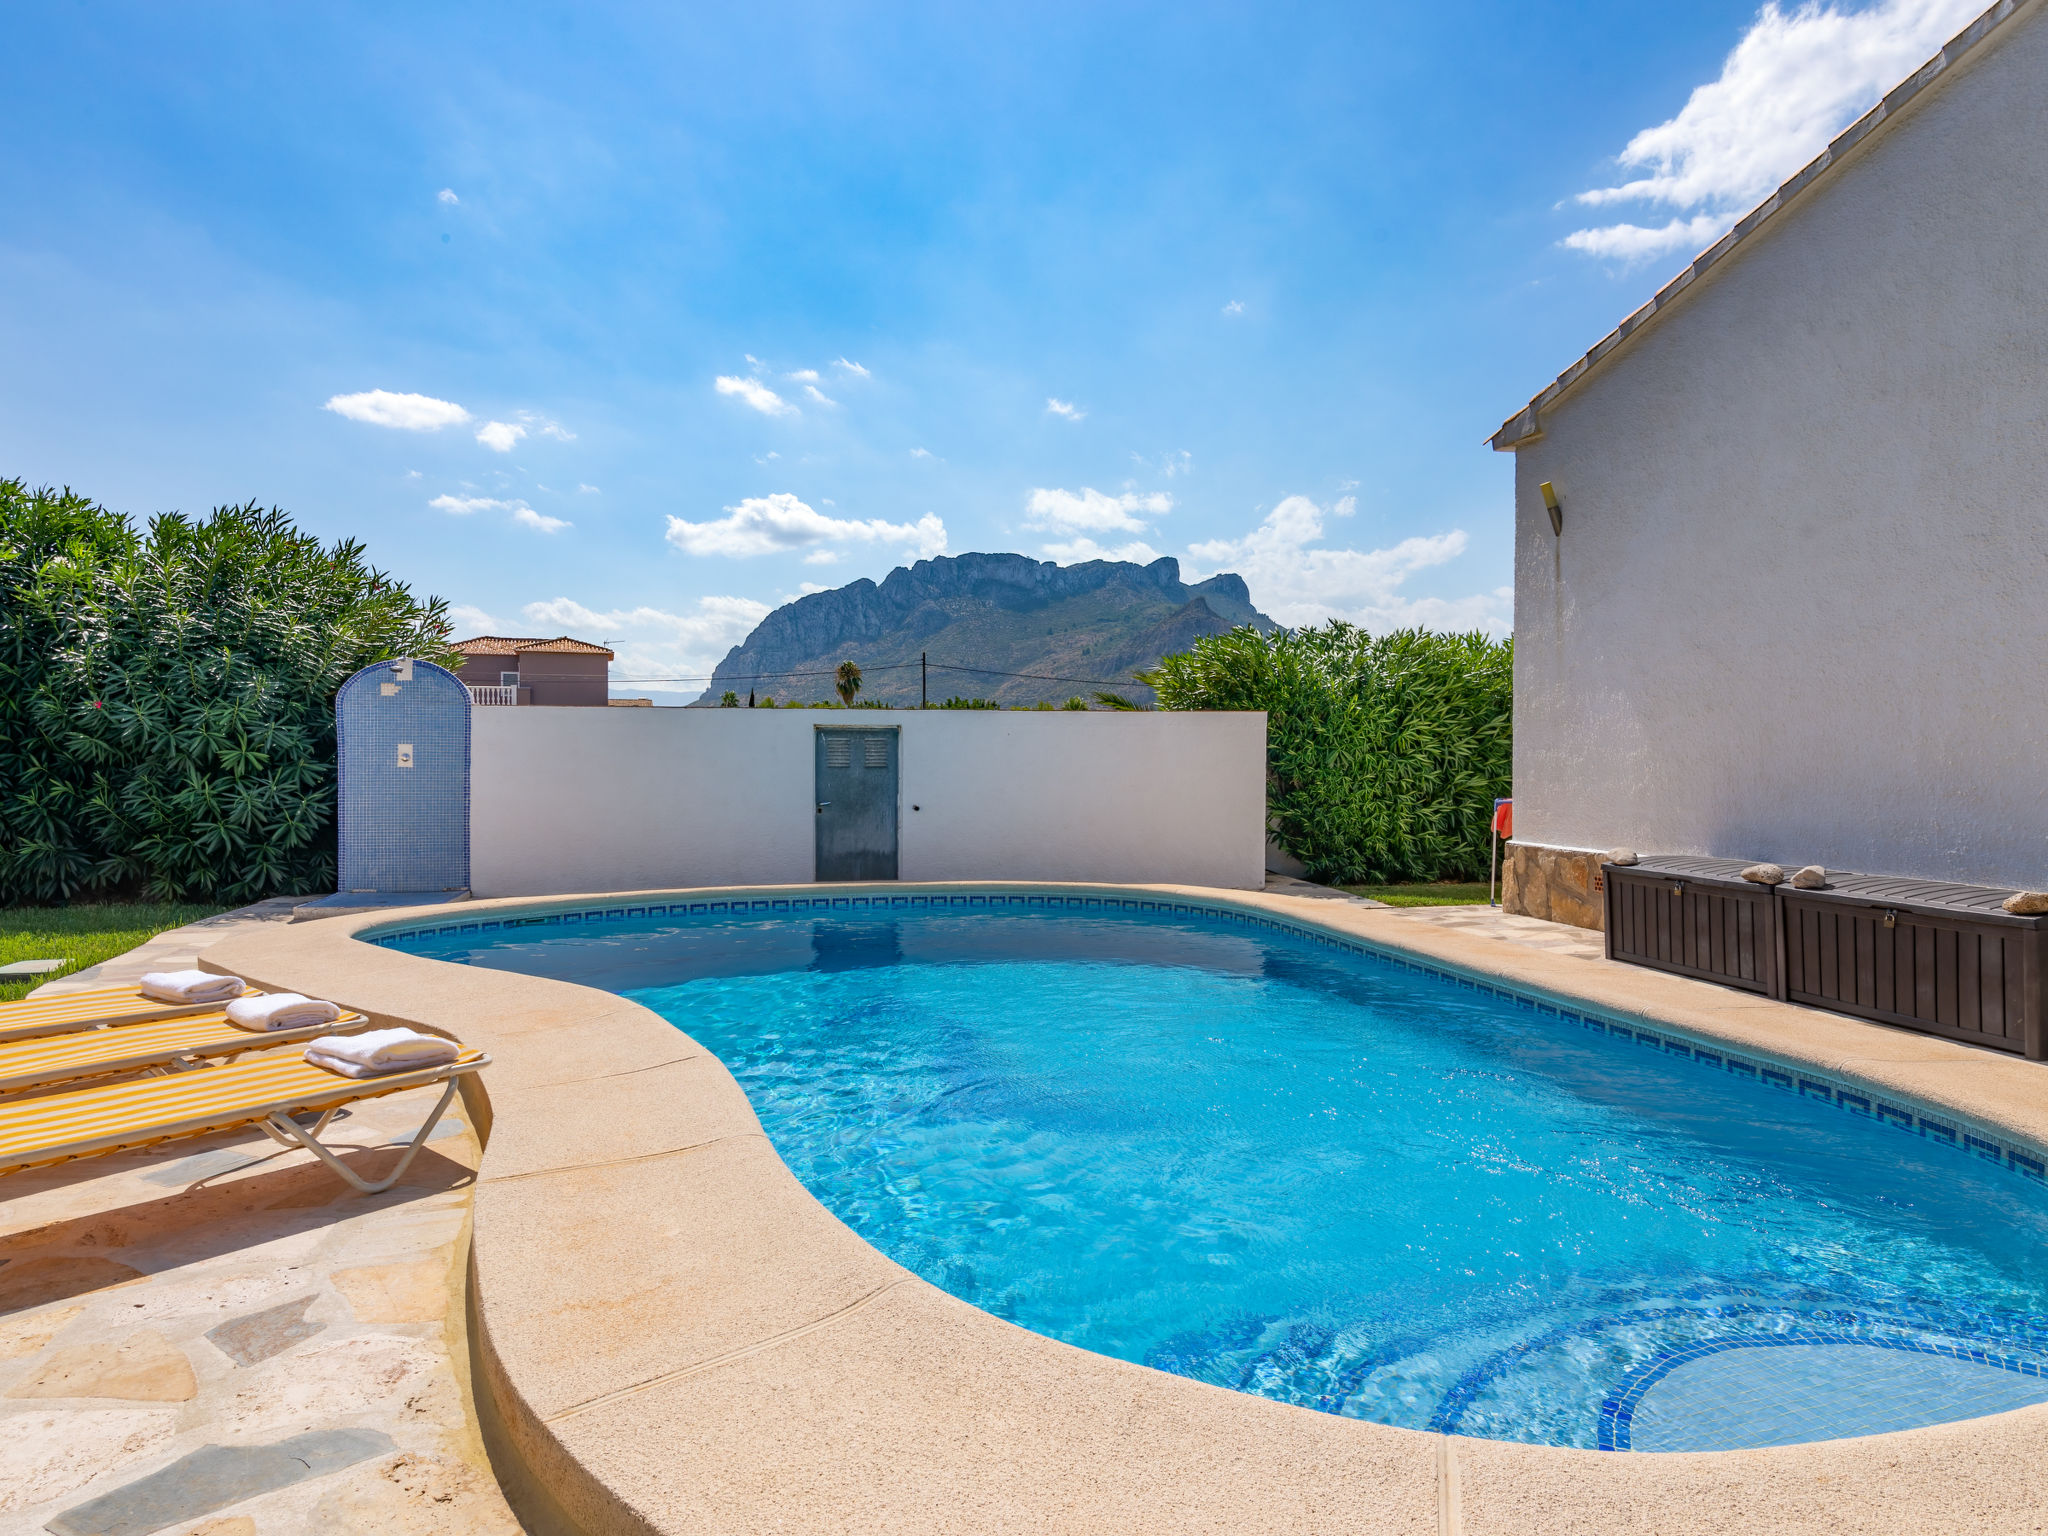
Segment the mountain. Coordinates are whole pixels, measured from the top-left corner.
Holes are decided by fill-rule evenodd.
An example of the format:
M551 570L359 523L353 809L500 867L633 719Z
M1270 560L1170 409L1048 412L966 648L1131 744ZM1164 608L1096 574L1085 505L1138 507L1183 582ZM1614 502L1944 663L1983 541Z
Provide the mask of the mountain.
M1192 585L1181 582L1177 560L1167 556L1147 565L1099 560L1065 567L1020 555L976 553L925 560L893 570L879 585L869 578L800 598L773 611L720 663L700 704L715 703L725 690L815 701L834 697L831 671L848 658L863 668L862 698L901 705L919 702L919 653L929 655L931 702L960 694L1009 704L1064 700L1112 684L1135 702L1151 702L1151 690L1130 682L1130 675L1205 636L1246 623L1268 632L1277 626L1253 608L1243 578L1226 572ZM1044 673L1055 681L999 674Z

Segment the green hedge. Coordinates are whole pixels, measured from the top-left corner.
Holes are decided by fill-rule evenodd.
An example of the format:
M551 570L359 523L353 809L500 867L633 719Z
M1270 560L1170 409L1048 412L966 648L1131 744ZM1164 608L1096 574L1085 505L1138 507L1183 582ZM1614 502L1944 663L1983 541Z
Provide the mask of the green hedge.
M444 602L417 602L405 587L366 565L356 542L324 547L277 509L222 507L205 519L159 515L142 531L83 497L0 480L0 903L47 902L112 893L233 903L333 888L335 759L332 701L341 682L362 666L398 655L450 660Z
M1493 800L1511 793L1512 645L1477 634L1446 635L1408 629L1376 637L1350 624L1333 622L1324 627L1262 634L1247 627L1204 639L1147 674L1164 709L1265 710L1268 714L1269 821L1278 845L1306 865L1312 878L1333 883L1431 882L1485 877Z

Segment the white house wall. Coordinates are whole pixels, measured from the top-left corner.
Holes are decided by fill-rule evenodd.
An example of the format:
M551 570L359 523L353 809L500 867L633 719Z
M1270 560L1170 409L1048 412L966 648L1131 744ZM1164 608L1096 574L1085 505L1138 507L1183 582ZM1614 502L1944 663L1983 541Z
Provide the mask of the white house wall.
M1518 840L1564 847L1709 854L2016 886L2048 886L2048 179L2048 8L2037 8L1729 258L1689 296L1542 414L1543 435L1517 452L1515 785ZM1563 500L1564 535L1554 539L1537 487L1550 480Z
M869 714L797 710L480 708L473 713L471 884L477 896L614 891L711 884L809 882L814 874L813 730L816 724L899 727L899 874L903 880L1020 879L1185 883L1254 889L1263 883L1265 862L1265 716L1261 713L888 711Z

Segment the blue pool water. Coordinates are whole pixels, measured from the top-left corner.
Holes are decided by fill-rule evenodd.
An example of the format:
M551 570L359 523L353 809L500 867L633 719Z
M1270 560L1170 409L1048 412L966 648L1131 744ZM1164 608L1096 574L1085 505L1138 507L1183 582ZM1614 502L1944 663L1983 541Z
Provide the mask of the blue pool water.
M787 1165L826 1206L882 1251L950 1293L1029 1329L1085 1348L1293 1404L1420 1429L1574 1446L1674 1450L1776 1444L1909 1427L2048 1400L2048 1196L2027 1178L1910 1131L1405 968L1286 933L1185 913L1074 915L1002 907L976 912L663 918L401 939L408 951L576 981L636 998L715 1051L738 1078Z

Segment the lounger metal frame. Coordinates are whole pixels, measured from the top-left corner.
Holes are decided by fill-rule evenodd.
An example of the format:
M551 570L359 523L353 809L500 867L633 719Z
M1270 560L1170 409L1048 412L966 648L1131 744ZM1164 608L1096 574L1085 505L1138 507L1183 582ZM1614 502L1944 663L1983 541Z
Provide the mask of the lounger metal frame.
M461 1079L490 1065L490 1056L480 1051L468 1051L455 1062L359 1079L345 1077L317 1068L325 1082L297 1084L283 1097L220 1108L68 1142L56 1141L10 1157L0 1174L35 1168L254 1125L287 1147L308 1150L353 1187L369 1195L388 1189L405 1173L458 1090ZM445 1084L442 1094L390 1174L376 1181L362 1179L317 1139L338 1110L352 1103L438 1083ZM28 1112L53 1109L67 1094L13 1101L12 1106ZM245 1069L240 1064L200 1068L196 1072L231 1074ZM319 1111L319 1118L310 1128L293 1119L293 1115ZM126 1085L89 1085L75 1092L91 1095Z
M390 1188L402 1177L418 1152L426 1142L459 1088L460 1076L450 1074L443 1092L389 1175L379 1181L366 1181L348 1167L317 1139L342 1105L337 1104L327 1109L311 1128L302 1126L285 1114L272 1113L259 1122L259 1127L274 1140L287 1147L297 1147L311 1152L331 1170L356 1189L366 1194L376 1194Z

